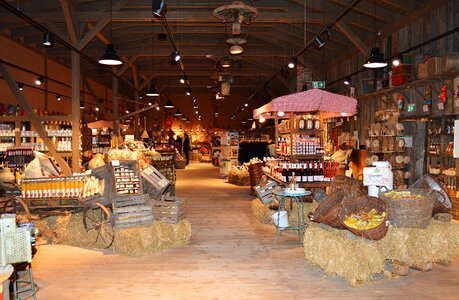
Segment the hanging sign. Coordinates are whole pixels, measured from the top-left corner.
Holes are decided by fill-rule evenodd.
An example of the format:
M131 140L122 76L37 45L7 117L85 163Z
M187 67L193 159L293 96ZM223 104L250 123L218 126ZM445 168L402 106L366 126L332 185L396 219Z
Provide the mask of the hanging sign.
M393 179L393 174L390 168L370 167L365 167L363 170L363 182L364 186L374 185L379 186L387 186L392 185Z
M324 89L326 85L325 82L326 81L313 81L312 84L313 84L313 88L320 89Z
M440 110L444 110L444 104L445 103L441 102L439 103L438 104L438 109Z

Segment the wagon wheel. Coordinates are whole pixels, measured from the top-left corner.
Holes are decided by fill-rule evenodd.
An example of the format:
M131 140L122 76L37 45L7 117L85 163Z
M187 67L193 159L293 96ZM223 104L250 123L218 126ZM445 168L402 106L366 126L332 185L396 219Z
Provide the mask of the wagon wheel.
M83 223L84 227L89 234L92 231L94 231L96 236L94 241L98 244L101 244L104 248L108 248L112 245L115 236L114 231L112 224L112 215L109 209L103 205L99 203L94 203L89 206L85 207L83 214Z

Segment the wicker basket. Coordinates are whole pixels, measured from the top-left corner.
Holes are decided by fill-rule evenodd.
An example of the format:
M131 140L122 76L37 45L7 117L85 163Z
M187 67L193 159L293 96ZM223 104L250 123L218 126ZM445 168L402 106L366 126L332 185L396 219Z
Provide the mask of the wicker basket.
M361 182L350 177L343 175L337 175L332 182L329 189L329 194L331 194L340 189L343 189L347 191L346 196L346 198L353 198L362 196L367 194L364 187Z
M419 189L410 189L406 190L396 190L399 191L409 191L411 195L421 195L424 197L418 198L405 198L401 197L396 199L384 196L384 192L380 194L380 198L384 200L387 204L391 213L389 217L389 221L394 227L407 228L425 228L429 225L435 200L434 194L431 190Z
M384 201L378 198L369 196L363 196L358 198L352 199L351 198L344 200L341 204L341 208L338 213L340 221L343 227L344 227L354 234L371 240L378 240L382 239L386 235L388 228L388 224L387 219L390 214L389 213L390 209ZM366 230L360 230L347 226L344 222L346 216L363 211L370 211L375 208L379 212L386 212L386 219L378 226L374 228Z
M261 179L263 175L263 167L262 163L253 163L255 164L251 164L248 166L248 170L250 178L251 186L253 187L259 185L261 181Z
M342 229L343 227L340 222L338 213L341 204L345 197L346 193L344 189L339 189L334 192L326 197L323 201L321 201L319 205L313 214L311 218L312 221L323 223L336 228Z
M435 199L432 215L434 215L437 213L450 213L452 209L452 202L447 193L443 188L440 182L428 175L424 175L424 176L411 185L409 189L430 189L434 191L434 195Z

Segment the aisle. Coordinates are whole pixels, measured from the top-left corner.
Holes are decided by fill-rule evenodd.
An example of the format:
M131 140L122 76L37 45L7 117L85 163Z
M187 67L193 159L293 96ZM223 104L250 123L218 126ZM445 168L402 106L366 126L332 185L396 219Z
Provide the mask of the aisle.
M208 164L193 163L185 170L178 170L177 194L188 199L188 218L194 227L191 243L184 247L141 258L128 258L112 254L65 246L53 245L42 246L34 260L34 275L40 287L37 299L233 299L345 299L381 297L404 298L456 299L459 292L459 266L457 262L451 267L435 266L432 272L416 274L403 279L388 281L379 281L368 287L352 288L339 279L323 278L323 273L308 265L303 258L303 252L296 239L281 240L273 247L274 230L270 226L257 224L250 211L250 202L252 198L248 193L248 187L236 187L219 178L218 169Z

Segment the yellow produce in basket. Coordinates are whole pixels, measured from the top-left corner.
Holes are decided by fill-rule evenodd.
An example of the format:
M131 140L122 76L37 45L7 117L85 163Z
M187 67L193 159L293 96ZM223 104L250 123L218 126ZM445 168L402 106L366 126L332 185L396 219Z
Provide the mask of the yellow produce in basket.
M420 194L414 195L412 195L410 191L394 191L387 192L383 194L386 197L394 199L398 199L402 198L407 199L416 199L423 198L424 196Z
M373 209L368 212L362 212L354 213L349 216L345 216L344 224L349 227L359 230L367 230L375 228L381 224L384 220L386 215L385 211L381 213L375 210L377 209Z

